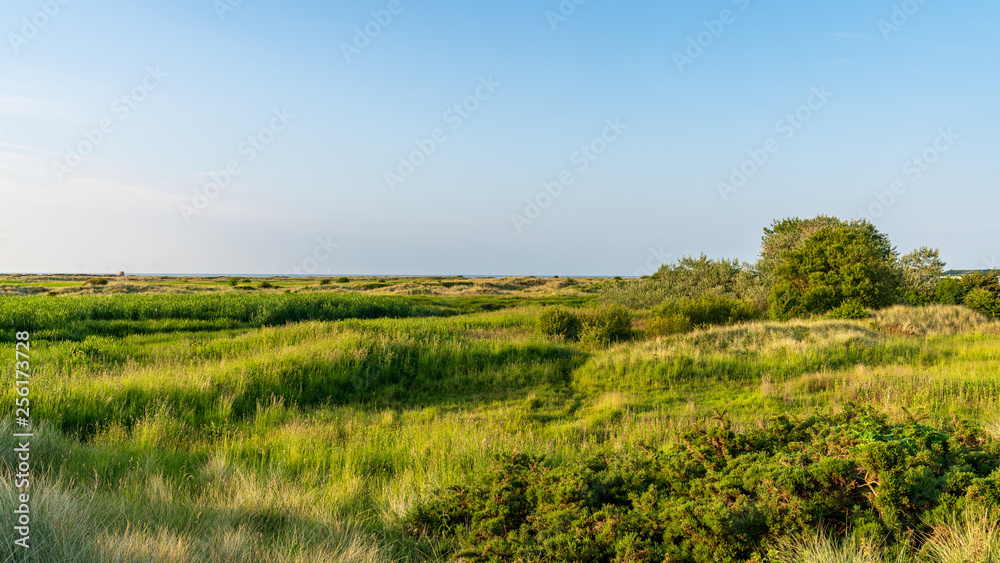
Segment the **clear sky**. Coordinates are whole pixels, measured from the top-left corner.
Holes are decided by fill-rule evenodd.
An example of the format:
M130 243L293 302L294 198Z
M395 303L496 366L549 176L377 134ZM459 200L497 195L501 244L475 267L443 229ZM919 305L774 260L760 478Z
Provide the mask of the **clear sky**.
M847 218L869 216L904 253L922 244L938 247L951 268L1000 266L997 157L1000 147L1000 5L994 0L843 0L836 2L535 0L371 0L346 2L203 0L132 2L105 0L10 0L0 16L0 270L22 272L110 272L233 273L630 275L686 254L755 260L763 228L779 217L827 214Z

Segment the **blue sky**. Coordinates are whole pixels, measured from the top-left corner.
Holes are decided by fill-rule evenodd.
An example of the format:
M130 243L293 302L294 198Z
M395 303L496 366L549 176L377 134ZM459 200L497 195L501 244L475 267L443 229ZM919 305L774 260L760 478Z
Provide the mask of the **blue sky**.
M938 247L952 268L1000 266L996 156L1000 147L1000 37L995 32L1000 6L987 0L948 3L938 0L767 3L756 0L645 2L382 0L339 3L187 0L156 3L90 0L13 0L0 16L0 271L233 273L633 275L664 260L697 253L754 261L762 229L775 219L792 216L870 217L904 253L922 244Z

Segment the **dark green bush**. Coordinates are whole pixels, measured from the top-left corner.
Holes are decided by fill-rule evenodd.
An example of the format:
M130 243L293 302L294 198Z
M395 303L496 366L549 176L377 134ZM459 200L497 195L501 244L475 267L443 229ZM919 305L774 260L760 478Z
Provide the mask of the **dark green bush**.
M855 301L849 301L830 311L827 315L828 318L837 319L862 319L869 318L871 315L867 309L859 303Z
M935 302L947 305L958 305L963 302L965 291L960 280L952 278L948 278L941 281L936 288L935 293Z
M686 315L679 313L666 313L655 315L646 322L646 332L652 336L664 336L668 335L689 332L693 327L691 321Z
M778 416L759 429L736 433L725 421L686 435L679 443L627 453L617 452L562 464L540 457L518 454L498 457L492 469L465 485L451 487L410 509L404 520L405 531L416 538L428 533L436 544L469 562L628 562L729 563L764 560L778 538L821 533L840 535L850 529L875 545L884 542L903 552L915 548L928 530L927 520L974 506L1000 508L1000 443L991 440L980 428L961 423L946 432L912 422L894 423L869 409L850 406L841 414L795 419Z
M604 302L634 309L646 309L660 304L669 299L697 299L706 294L721 295L730 298L761 302L762 307L767 298L758 277L749 265L741 264L738 260L712 259L702 254L699 258L683 257L675 263L662 265L653 276L644 276L639 279L623 280L619 277L603 286L602 297Z
M85 281L83 285L104 286L108 284L109 280L106 278L93 278Z
M321 286L326 286L331 284L331 280L328 278L324 278L326 279L321 280L319 284Z
M777 319L826 313L849 301L856 301L866 307L877 309L897 304L902 300L903 271L897 262L897 254L887 236L876 229L870 222L860 220L835 227L822 227L796 249L785 252L782 256L783 262L774 269L774 284L768 301L772 316Z
M762 313L753 303L720 295L705 294L695 299L674 299L668 300L653 309L654 316L647 324L647 330L656 335L663 335L684 332L698 326L725 325L748 321L760 318Z
M581 326L580 333L580 341L592 346L604 346L629 340L632 336L632 315L625 309L621 307L610 307L582 315L580 319Z
M551 336L561 336L568 340L578 340L580 335L581 325L580 317L564 309L552 307L554 308L547 308L540 316L538 322L539 329L543 334Z
M262 289L271 289L279 287L273 284L268 281L264 281L258 286Z
M971 309L988 316L993 317L1000 317L1000 298L995 294L983 289L973 289L964 297L964 304Z
M694 325L717 325L732 324L756 319L760 317L760 313L752 303L738 299L732 299L722 296L709 294L705 294L696 299L679 302L681 312L688 316Z
M938 249L923 246L901 257L900 264L903 269L903 293L907 304L920 306L934 303L936 290L941 281L946 264L940 258L940 253Z
M991 293L992 295L996 295L1000 294L1000 271L995 269L988 272L972 272L967 274L962 277L961 282L963 288L967 293L977 289L981 289Z
M346 284L351 282L350 278L346 277L340 277L336 280L338 284Z

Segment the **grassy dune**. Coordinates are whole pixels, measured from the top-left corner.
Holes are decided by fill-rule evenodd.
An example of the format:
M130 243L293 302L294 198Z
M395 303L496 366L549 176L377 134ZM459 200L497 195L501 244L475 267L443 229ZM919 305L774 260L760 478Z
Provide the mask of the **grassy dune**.
M963 418L982 424L995 436L1000 432L1000 326L962 308L890 309L867 321L759 322L634 341L609 347L589 347L540 335L534 326L544 300L587 299L553 289L549 294L496 296L494 308L483 295L393 296L331 292L288 295L226 291L203 295L24 296L0 298L0 328L9 347L13 330L32 329L32 415L38 425L33 457L35 561L440 561L449 556L438 543L403 534L402 519L415 503L488 470L495 454L519 452L567 462L603 452L626 452L677 440L680 433L705 427L723 411L736 429L756 427L772 415L838 411L850 402L872 405L898 421L915 419L932 426ZM963 549L986 549L977 561L996 561L999 539L993 514L935 525L923 556L926 561L963 561L954 554ZM788 538L786 561L882 561L871 546L852 545L850 539ZM0 402L0 449L12 451L13 389L5 386ZM5 453L0 512L12 513L12 467ZM0 527L3 550L13 542L11 528Z

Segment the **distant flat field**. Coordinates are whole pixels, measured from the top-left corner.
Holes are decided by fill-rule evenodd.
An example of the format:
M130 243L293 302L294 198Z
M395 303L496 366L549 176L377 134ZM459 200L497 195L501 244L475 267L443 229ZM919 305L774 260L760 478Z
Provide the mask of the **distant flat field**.
M473 278L432 276L416 277L373 276L347 277L252 277L144 276L106 277L86 275L0 275L0 295L29 295L42 293L69 294L177 293L223 292L362 292L377 295L508 296L540 297L549 296L581 296L594 295L607 280L600 278L541 277L527 276Z
M876 408L894 422L918 421L937 427L968 419L1000 439L1000 323L959 307L892 308L862 320L803 319L786 322L756 321L662 335L648 329L654 311L633 311L627 340L592 344L542 332L542 317L556 306L586 318L600 310L601 289L615 280L523 277L465 279L456 277L272 278L109 278L105 286L83 276L7 276L0 283L0 339L7 381L15 381L15 342L30 332L33 530L40 561L398 562L454 560L456 545L416 532L405 524L414 507L487 474L502 454L542 455L553 465L573 464L592 456L643 456L649 449L679 443L687 433L713 427L724 416L738 433L764 427L776 416L839 412L853 404ZM0 402L0 447L6 460L15 447L16 386L4 384ZM14 466L0 464L0 513L13 514ZM0 542L12 546L14 530L3 526Z

